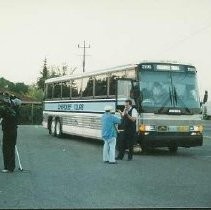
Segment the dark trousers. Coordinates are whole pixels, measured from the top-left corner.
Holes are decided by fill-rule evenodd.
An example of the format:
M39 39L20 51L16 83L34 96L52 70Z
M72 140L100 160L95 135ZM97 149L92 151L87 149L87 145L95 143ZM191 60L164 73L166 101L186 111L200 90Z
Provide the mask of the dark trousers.
M119 142L119 145L118 150L119 148L119 153L117 157L121 159L123 159L125 152L126 149L129 149L128 155L128 159L132 159L133 157L133 147L134 143L135 133L129 132L122 131L124 132L120 132L118 137L119 139L118 138Z
M4 169L6 169L10 171L13 171L15 168L15 148L17 136L17 129L15 129L8 131L4 130L3 133L3 144L2 148L3 152L4 165Z

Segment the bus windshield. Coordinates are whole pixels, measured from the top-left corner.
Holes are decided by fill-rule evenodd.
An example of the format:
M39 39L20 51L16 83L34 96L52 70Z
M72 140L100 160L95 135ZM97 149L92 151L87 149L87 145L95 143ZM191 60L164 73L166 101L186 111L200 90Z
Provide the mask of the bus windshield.
M170 110L174 110L180 114L195 114L201 112L200 105L199 93L197 84L196 71L155 71L141 70L139 73L140 88L142 97L141 103L141 107L143 112L165 113L170 113Z

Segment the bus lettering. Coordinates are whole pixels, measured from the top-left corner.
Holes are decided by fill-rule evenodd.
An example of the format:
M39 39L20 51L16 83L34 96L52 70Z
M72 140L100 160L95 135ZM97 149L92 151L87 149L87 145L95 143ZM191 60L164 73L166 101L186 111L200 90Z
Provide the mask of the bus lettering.
M71 110L72 109L72 105L70 104L58 104L58 110Z
M74 110L81 111L84 109L84 104L74 104Z

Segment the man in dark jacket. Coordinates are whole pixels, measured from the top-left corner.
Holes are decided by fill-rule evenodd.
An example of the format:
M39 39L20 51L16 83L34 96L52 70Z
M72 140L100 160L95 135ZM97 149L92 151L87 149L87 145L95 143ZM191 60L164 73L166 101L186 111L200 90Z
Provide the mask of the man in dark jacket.
M8 94L4 94L0 107L0 118L2 118L3 141L2 149L3 151L4 165L4 169L1 171L5 173L9 172L13 172L15 168L15 148L17 136L17 127L18 121L17 117L18 105L13 102L10 98Z
M133 158L133 148L134 142L136 135L136 121L138 117L138 114L136 109L132 107L132 101L130 100L126 100L125 103L125 108L123 112L120 112L122 119L122 124L123 132L121 135L119 150L119 153L117 157L116 156L116 160L122 160L124 156L125 152L125 151L128 147L129 150L128 155L128 160L132 160Z

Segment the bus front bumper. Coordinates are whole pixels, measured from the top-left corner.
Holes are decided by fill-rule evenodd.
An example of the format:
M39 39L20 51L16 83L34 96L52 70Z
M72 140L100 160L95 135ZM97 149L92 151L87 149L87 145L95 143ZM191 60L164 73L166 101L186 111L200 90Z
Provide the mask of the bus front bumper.
M202 146L203 142L203 136L202 134L192 135L189 133L180 134L176 133L167 133L163 134L155 133L145 135L144 133L140 133L139 138L140 143L143 145L151 147L169 147L174 146L183 147L187 147Z

